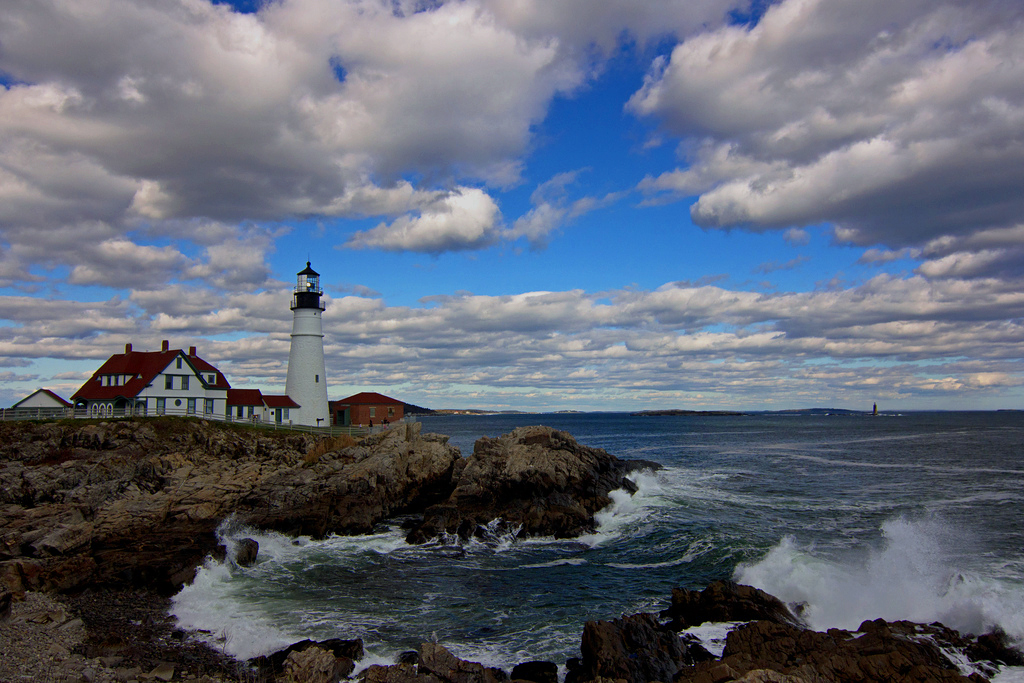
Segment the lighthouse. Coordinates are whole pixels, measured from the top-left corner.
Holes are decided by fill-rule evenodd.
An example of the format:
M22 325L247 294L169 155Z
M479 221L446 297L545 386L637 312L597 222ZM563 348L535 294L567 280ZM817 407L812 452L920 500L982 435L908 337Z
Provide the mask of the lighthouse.
M297 281L291 306L293 313L293 325L286 383L286 394L301 407L292 410L292 423L314 426L330 426L323 345L322 313L326 307L320 298L322 294L318 273L312 269L308 260L305 269L297 273Z

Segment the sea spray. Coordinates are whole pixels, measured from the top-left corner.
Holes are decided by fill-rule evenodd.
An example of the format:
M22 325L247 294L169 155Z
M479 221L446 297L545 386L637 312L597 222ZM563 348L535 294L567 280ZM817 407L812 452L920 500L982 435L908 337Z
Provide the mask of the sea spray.
M869 548L842 558L826 557L812 545L800 546L792 536L786 536L758 562L738 565L734 576L737 581L758 587L789 603L802 606L802 617L815 629L822 630L833 627L855 629L865 620L879 618L927 623L937 621L965 633L981 634L999 626L1015 641L1024 641L1024 592L1021 585L983 577L966 567L962 544L969 542L964 532L936 518L911 520L901 517L883 523L881 548Z

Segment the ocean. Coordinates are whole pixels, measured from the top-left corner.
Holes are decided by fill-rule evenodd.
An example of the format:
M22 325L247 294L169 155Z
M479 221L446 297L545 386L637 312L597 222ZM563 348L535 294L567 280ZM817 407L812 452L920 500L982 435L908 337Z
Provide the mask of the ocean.
M497 436L523 425L544 424L570 433L582 444L604 449L620 458L653 460L664 469L636 474L637 494L615 493L613 505L600 514L598 532L575 540L524 539L498 534L461 544L452 540L408 546L397 524L367 536L294 539L224 521L219 532L227 544L250 535L260 543L260 563L247 569L208 560L194 581L174 597L172 611L180 625L240 660L271 652L301 639L362 638L369 654L362 664L391 663L396 654L435 639L460 657L510 670L517 662L538 659L559 663L577 655L584 622L667 607L673 586L699 589L720 578L757 586L789 603L800 604L811 627L855 629L865 619L937 621L967 633L982 633L998 626L1021 644L1024 636L1024 412L929 412L871 415L758 414L741 416L632 416L623 412L423 417L423 431L447 434L466 457L479 436ZM720 647L727 628L708 625L700 632L711 648ZM1024 681L1023 671L1010 669L997 677L1002 681Z

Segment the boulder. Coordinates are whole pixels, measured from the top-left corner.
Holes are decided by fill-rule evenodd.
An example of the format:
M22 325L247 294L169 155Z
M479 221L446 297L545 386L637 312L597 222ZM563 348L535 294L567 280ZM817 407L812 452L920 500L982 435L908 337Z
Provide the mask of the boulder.
M442 645L431 643L426 643L420 646L418 673L422 675L431 675L446 683L502 683L508 680L507 673L497 668L486 667L481 664L460 659L456 657Z
M250 538L245 538L238 541L234 560L237 565L241 567L248 567L254 565L257 559L259 550L259 546L258 542Z
M484 534L492 522L500 519L503 529L524 536L574 537L596 529L595 513L611 503L610 492L617 489L637 490L626 475L640 467L657 468L655 463L623 461L602 450L579 445L569 434L542 426L520 427L498 438L481 438L475 443L473 455L457 464L452 476L453 488L447 499L427 509L422 522L409 533L408 540L416 544L445 533L467 537Z
M726 581L715 581L699 592L681 588L673 589L670 607L661 613L661 617L670 619L669 626L675 630L682 630L708 622L729 622L763 620L800 626L800 620L777 598L754 587Z
M675 680L679 683L707 683L722 681L743 680L755 672L773 671L796 680L842 683L862 683L866 681L887 681L968 683L986 680L977 674L965 678L932 640L924 638L924 631L918 630L914 639L880 620L862 625L862 632L855 634L839 629L817 632L790 624L767 621L755 621L737 628L729 634L721 660L699 663L681 670Z
M254 658L249 662L269 677L280 676L287 673L287 662L291 659L294 672L300 664L307 663L318 671L322 669L321 663L327 660L318 653L301 657L296 656L310 650L316 650L330 654L332 658L331 672L340 672L341 677L347 677L355 668L354 661L361 660L365 653L362 640L331 639L320 641L314 641L306 639L293 644L284 649L266 656Z
M330 652L315 646L291 652L287 657L283 666L283 680L287 683L336 683L342 678L347 677L352 670L351 660L343 660L336 657Z
M529 681L533 683L558 683L558 668L556 664L552 662L542 661L530 661L517 664L513 669L511 675L511 680Z
M372 665L363 670L359 675L359 680L363 683L441 683L440 679L431 674L420 674L414 664L401 663L389 666L377 665Z
M645 683L649 681L672 681L683 666L692 665L708 656L702 648L694 654L675 632L663 626L653 614L641 613L609 621L590 621L585 625L581 643L582 659L571 667L565 683L579 683L604 679L624 680L630 683Z

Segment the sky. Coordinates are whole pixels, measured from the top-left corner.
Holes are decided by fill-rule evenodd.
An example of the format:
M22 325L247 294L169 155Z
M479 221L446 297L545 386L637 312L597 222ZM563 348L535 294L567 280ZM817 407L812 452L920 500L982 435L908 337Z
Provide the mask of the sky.
M6 0L0 8L0 405L10 405L42 386L69 398L105 359L131 342L137 351L194 346L236 386L283 392L291 328L290 294L307 260L320 275L325 294L324 339L330 399L371 390L427 407L514 410L775 409L830 407L864 410L1024 408L1024 3L1012 0L272 0Z

